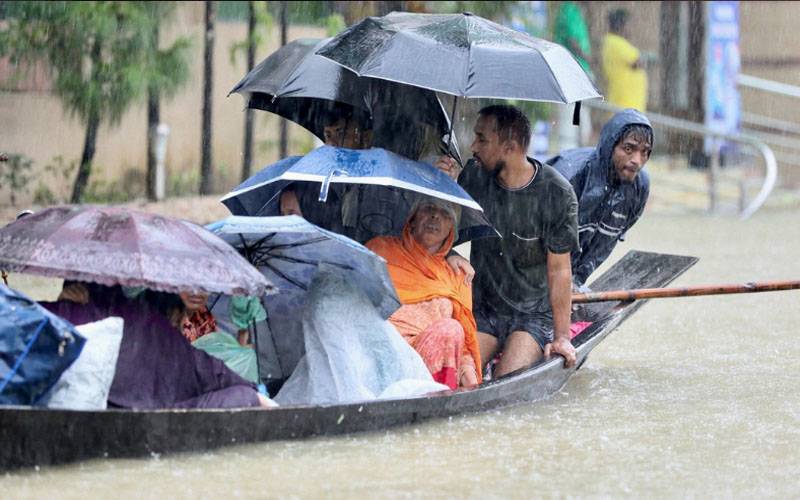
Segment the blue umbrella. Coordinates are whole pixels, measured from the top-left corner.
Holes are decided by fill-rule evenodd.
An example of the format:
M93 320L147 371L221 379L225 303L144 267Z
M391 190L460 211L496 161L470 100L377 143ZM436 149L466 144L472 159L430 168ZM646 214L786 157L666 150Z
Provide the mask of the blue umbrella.
M289 157L264 168L225 196L221 201L236 215L264 215L275 209L281 192L288 184L299 181L321 183L319 201L326 202L331 184L359 184L395 187L448 201L463 206L462 219L459 225L459 242L481 237L497 235L486 218L480 205L474 200L455 182L445 174L429 164L409 159L380 148L360 150L323 146L302 157ZM386 214L403 219L406 213Z
M61 375L78 357L86 341L75 329L73 325L46 310L31 299L3 285L0 285L0 404L27 405L35 404L57 381Z
M257 268L278 287L280 293L264 297L262 302L267 312L268 339L259 339L256 334L256 349L269 358L269 345L258 340L271 340L278 366L284 377L288 377L304 353L303 334L301 321L307 289L319 266L331 266L339 269L363 290L382 317L387 318L401 306L383 259L365 247L346 237L323 229L310 223L299 216L265 217L232 216L210 224L205 227L236 248Z

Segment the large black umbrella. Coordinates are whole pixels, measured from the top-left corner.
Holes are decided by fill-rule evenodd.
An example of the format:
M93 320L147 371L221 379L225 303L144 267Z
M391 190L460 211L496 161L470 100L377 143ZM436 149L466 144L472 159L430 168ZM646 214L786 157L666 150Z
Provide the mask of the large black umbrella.
M353 71L359 76L377 78L412 85L461 97L513 99L567 103L602 97L590 78L571 54L560 45L530 36L472 14L422 14L394 12L386 16L366 18L339 34L316 52Z
M248 101L248 107L272 112L299 124L323 140L324 117L337 104L347 104L372 121L375 145L417 160L427 142L443 148L447 145L441 138L450 130L449 120L435 93L429 90L370 78L361 78L331 61L314 53L332 39L322 39L301 39L291 42L274 52L251 71L232 89L231 93L242 93Z

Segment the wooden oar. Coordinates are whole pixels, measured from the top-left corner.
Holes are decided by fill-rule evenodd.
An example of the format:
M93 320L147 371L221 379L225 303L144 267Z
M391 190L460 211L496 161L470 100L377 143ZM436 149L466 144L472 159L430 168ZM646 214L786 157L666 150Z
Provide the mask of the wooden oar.
M800 289L800 281L774 281L770 282L754 282L742 284L708 285L668 288L651 288L583 293L572 294L572 303L585 303L609 301L632 301L640 299L698 296L761 292Z

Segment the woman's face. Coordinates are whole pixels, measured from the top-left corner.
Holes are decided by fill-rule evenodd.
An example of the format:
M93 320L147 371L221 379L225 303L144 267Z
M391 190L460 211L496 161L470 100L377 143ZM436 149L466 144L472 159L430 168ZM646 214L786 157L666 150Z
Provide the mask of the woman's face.
M206 306L208 298L208 294L198 294L187 292L181 292L179 295L188 313L193 313L201 309Z
M454 223L449 213L445 210L433 204L423 204L419 208L410 223L411 229L411 233L415 240L428 250L431 254L439 250L453 229Z

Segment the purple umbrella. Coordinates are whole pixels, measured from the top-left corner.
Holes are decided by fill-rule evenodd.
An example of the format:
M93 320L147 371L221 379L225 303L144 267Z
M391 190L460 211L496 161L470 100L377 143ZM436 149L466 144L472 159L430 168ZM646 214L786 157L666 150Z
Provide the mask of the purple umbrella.
M111 285L138 286L173 293L184 291L259 296L277 291L276 287L225 242L201 226L185 221L119 207L83 206L61 206L46 209L13 222L0 230L0 267L12 271Z

